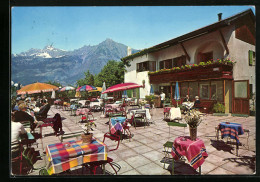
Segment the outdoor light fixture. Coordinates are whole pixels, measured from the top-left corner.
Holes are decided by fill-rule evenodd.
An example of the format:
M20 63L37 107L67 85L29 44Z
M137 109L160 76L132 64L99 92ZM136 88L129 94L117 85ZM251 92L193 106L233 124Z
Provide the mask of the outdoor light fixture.
M145 87L145 80L142 81L143 87L144 89Z

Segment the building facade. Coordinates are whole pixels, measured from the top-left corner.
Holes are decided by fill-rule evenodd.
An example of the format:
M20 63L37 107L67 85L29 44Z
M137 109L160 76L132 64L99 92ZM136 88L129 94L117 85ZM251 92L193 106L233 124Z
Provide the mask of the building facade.
M159 94L162 90L170 100L175 104L174 96L176 83L178 81L181 100L188 94L192 100L198 95L201 101L207 109L207 112L211 112L214 103L219 102L225 105L225 113L249 114L250 100L255 95L255 17L251 9L222 20L219 14L219 21L210 25L181 36L162 43L123 58L121 60L130 64L126 69L124 81L137 83L144 86L138 90L139 98L143 98L150 93L151 84L156 94Z

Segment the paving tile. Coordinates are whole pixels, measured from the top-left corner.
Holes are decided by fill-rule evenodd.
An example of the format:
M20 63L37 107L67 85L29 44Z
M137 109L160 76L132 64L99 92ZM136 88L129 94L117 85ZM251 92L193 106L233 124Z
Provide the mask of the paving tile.
M135 151L131 149L124 149L126 150L122 150L118 151L118 149L115 153L122 159L125 160L129 158L129 157L136 156L138 153Z
M132 170L131 170L121 174L122 175L141 175L139 172L134 169Z
M147 164L143 166L136 168L136 169L140 174L145 175L160 175L165 173L165 170L156 164L154 163L151 163Z
M131 157L125 160L125 162L126 162L134 168L135 168L145 165L149 163L151 163L151 161L144 157L140 155L136 155L138 156Z
M120 174L133 170L133 166L132 168L129 164L122 160L122 161L117 162L117 166L118 165L121 167L119 171L118 170L118 174Z
M164 155L162 152L155 151L151 151L143 154L141 154L150 160L155 161L156 160L163 159Z
M213 164L209 162L206 161L202 164L201 169L201 173L203 174L207 174L211 171L217 168L218 166L218 164Z
M228 161L223 160L226 159L213 154L208 154L208 157L204 160L211 163L217 166L221 166L223 164L227 162Z
M219 167L215 169L209 173L207 174L212 175L233 175L236 173L233 173L227 170L220 167Z
M149 144L148 146L144 145L142 145L140 146L131 148L139 154L147 153L148 152L153 150L153 148L149 147L148 148Z
M247 162L243 161L242 161L238 159L239 160L233 160L236 162L228 162L221 166L223 168L236 174L253 174L255 170L255 168L251 168L249 164L247 163L248 161Z

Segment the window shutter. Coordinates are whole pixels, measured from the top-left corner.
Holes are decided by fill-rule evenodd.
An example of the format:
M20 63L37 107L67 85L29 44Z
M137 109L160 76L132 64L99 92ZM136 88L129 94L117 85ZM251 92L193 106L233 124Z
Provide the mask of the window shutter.
M127 94L128 98L132 98L133 97L132 94L133 91L131 90L127 90Z
M252 66L253 62L253 51L249 50L249 65Z

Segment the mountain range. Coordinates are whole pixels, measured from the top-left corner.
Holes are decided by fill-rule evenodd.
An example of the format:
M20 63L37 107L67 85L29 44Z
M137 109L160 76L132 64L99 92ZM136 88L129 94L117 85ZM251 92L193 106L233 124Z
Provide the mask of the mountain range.
M20 82L23 86L37 81L40 82L52 81L56 81L62 84L62 85L75 84L78 79L84 78L84 72L89 70L91 74L98 74L104 66L109 60L113 60L120 61L120 58L127 56L127 46L121 43L117 43L111 39L106 39L106 40L97 45L92 46L86 45L78 49L71 51L67 51L53 47L52 45L45 46L43 49L36 49L32 48L27 51L16 54L11 54L11 80L15 82L15 83ZM132 53L138 52L139 50L132 49Z

